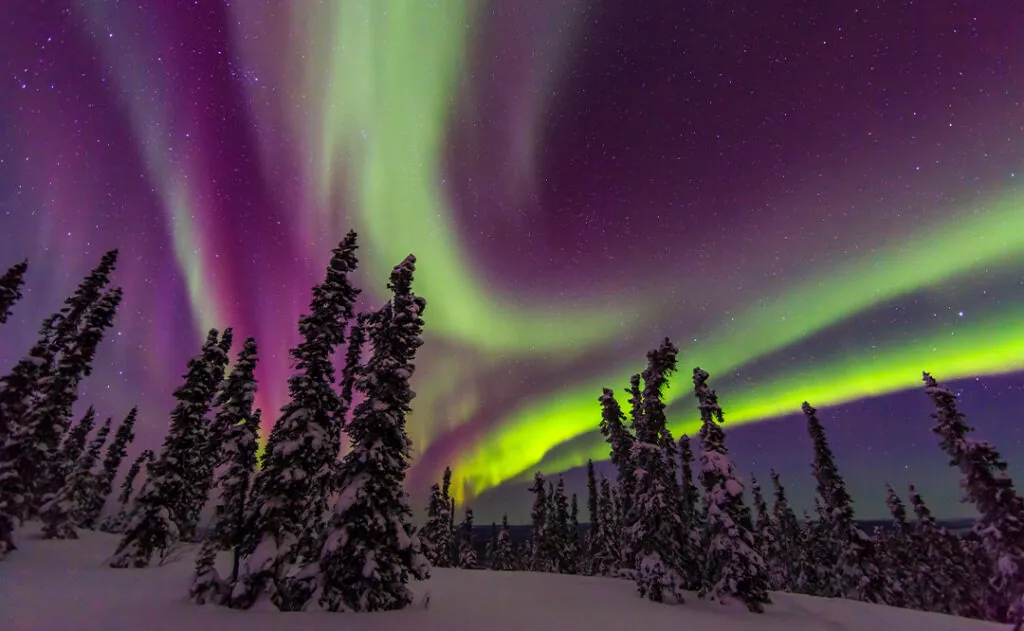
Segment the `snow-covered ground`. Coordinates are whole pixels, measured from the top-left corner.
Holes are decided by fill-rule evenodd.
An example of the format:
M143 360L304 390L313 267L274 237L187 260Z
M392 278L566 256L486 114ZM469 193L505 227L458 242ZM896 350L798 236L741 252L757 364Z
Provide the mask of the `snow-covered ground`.
M398 612L363 614L332 614L311 609L301 613L279 613L268 603L248 612L191 604L186 598L192 570L191 550L169 565L142 570L106 568L104 561L115 549L118 537L85 531L77 541L39 541L36 528L30 526L18 534L19 549L0 564L0 631L248 631L281 630L438 631L540 631L588 630L701 631L947 631L1001 629L999 625L852 602L774 593L775 604L763 615L750 614L741 606L723 606L689 597L685 605L660 605L638 598L632 582L592 577L435 569L433 579L414 587L421 597L413 608ZM430 593L429 608L422 605L422 595Z

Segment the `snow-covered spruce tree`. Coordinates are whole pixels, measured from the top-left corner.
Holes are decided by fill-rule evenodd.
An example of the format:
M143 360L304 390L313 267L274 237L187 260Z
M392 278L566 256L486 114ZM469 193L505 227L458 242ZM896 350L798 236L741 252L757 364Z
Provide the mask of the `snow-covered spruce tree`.
M447 508L447 503L442 497L440 484L434 483L431 488L427 511L427 520L420 534L423 550L432 566L439 567L438 562L442 552L438 546L438 539L444 526L441 522L442 514ZM447 515L444 520L447 522Z
M598 507L599 501L599 491L594 464L592 460L588 460L587 467L587 489L588 495L587 504L590 523L590 527L586 540L584 550L586 561L581 568L582 574L595 575L594 560L601 544L600 535L602 529L600 512Z
M878 565L885 568L882 577L885 591L884 601L891 606L916 609L922 608L913 574L916 561L913 549L913 533L907 518L906 507L893 488L887 482L886 487L886 504L893 519L892 528L887 531L882 531L874 537Z
M20 443L21 450L17 465L17 471L27 492L21 513L25 516L35 514L45 497L54 492L57 485L60 466L56 459L61 439L67 431L81 380L91 372L91 364L106 330L112 325L122 298L122 289L116 288L106 292L86 309L81 328L74 339L63 346L51 378L43 380L40 397L34 401L26 413L20 436L11 438Z
M814 445L814 459L812 471L817 483L817 491L820 499L823 552L826 556L818 559L819 565L832 575L824 582L825 592L819 595L829 597L840 597L884 604L884 587L880 572L875 563L875 554L873 542L855 523L853 501L846 489L845 482L839 473L823 427L817 416L817 410L805 401L801 407L807 420L808 431Z
M164 439L160 453L147 468L147 480L135 499L128 525L109 565L114 568L147 567L154 553L164 554L182 538L182 528L188 518L191 495L186 486L194 480L194 469L202 459L205 417L210 408L218 383L209 367L209 357L220 352L218 348L219 332L212 328L208 333L200 354L189 360L185 381L174 393L177 403L171 414L170 426Z
M146 449L137 457L128 470L120 488L120 493L118 497L118 509L115 514L108 516L100 526L102 532L121 534L128 523L129 516L129 502L132 498L134 490L134 483L142 468L152 462L154 455L152 450Z
M631 499L625 543L635 556L630 567L635 568L635 580L639 595L661 603L667 594L680 603L685 583L682 552L683 531L679 510L680 498L677 484L668 478L675 476L675 468L670 468L665 457L665 445L672 441L670 436L666 438L666 421L663 391L667 385L669 375L676 371L678 349L666 338L660 346L647 354L648 364L642 375L644 386L641 405L634 421L635 439L629 459L634 468L631 488L635 494Z
M0 277L0 324L5 324L11 314L11 309L14 304L22 298L21 288L24 282L24 276L28 267L28 261L25 260L7 269L5 273Z
M599 488L598 509L602 517L599 523L597 532L594 536L595 544L590 556L594 575L609 576L617 574L619 566L619 543L617 537L617 524L614 518L614 503L612 495L611 482L602 475L599 482Z
M137 407L133 407L116 431L114 439L108 446L102 465L102 469L94 475L93 483L79 506L80 511L77 526L88 529L94 529L97 521L101 515L107 499L111 493L114 479L123 459L127 454L127 448L134 439L134 427L138 412Z
M569 504L565 492L564 478L560 476L557 483L554 487L549 486L548 498L549 498L547 535L546 542L550 547L550 554L553 561L553 572L567 574L572 573L571 568L569 518Z
M497 544L498 528L496 522L492 522L492 528L490 537L485 545L484 560L480 567L490 568L493 561L493 557Z
M493 553L490 559L490 569L497 571L512 571L516 569L516 565L515 552L513 548L510 528L508 520L507 514L503 514L502 523L498 531L498 535L494 546Z
M474 545L473 528L473 510L466 508L464 519L460 527L460 541L458 559L458 567L461 569L476 569L479 567L478 556Z
M569 560L567 569L569 574L576 574L580 572L582 547L580 533L580 527L578 519L578 500L577 495L573 493L570 499L570 506L568 528L568 543L566 556Z
M94 406L89 406L82 418L67 431L57 453L57 479L61 481L61 487L73 470L79 458L85 450L89 435L94 428L96 417Z
M422 552L418 534L409 522L411 512L403 485L410 455L411 442L406 432L406 419L415 395L409 386L416 351L422 345L423 313L427 302L412 292L416 258L410 255L392 271L388 287L392 292L392 299L381 312L369 334L373 352L357 382L358 389L367 397L355 409L351 420L345 428L351 447L344 460L345 482L335 506L320 562L321 606L328 610L376 611L402 609L412 602L413 595L408 585L410 579L423 580L429 577L429 564Z
M218 504L215 508L213 528L204 541L202 550L197 559L190 596L198 605L206 603L223 604L238 576L245 515L251 480L256 468L256 455L261 414L253 409L257 385L254 373L257 362L257 347L254 338L248 338L244 343L231 373L224 382L218 396L219 409L210 432L218 437L209 442L218 446L212 468L225 465L217 481L220 491ZM233 559L231 577L226 581L218 574L214 564L216 553L231 550Z
M48 325L45 321L40 334L41 339L35 343L26 356L17 362L9 374L0 379L0 469L6 461L9 465L13 460L3 460L18 455L12 449L6 456L2 456L2 449L15 428L23 426L24 416L33 400L38 394L38 383L46 374L53 357L51 347L47 339L41 333L47 329ZM4 491L0 488L0 505L3 501L2 496Z
M447 466L442 477L441 502L438 527L439 527L436 543L437 567L452 567L455 559L456 546L455 535L455 504L451 492L452 469Z
M363 351L366 344L366 328L368 321L368 315L360 313L349 328L344 361L340 381L340 393L341 409L345 411L337 419L338 431L332 431L329 437L337 443L330 446L331 453L341 454L341 431L346 421L345 416L351 408L357 379L363 367L362 362ZM330 464L331 468L326 496L331 497L335 496L342 485L344 473L341 464L341 460L337 455Z
M1013 623L1017 631L1024 625L1024 500L1016 491L1012 480L1006 472L1007 465L993 445L968 436L973 430L957 407L957 398L952 391L942 386L928 373L923 373L925 389L935 408L932 414L935 424L932 430L940 439L940 447L949 456L951 465L958 468L962 474L961 485L965 493L964 499L974 505L979 515L973 529L982 541L991 563L992 572L990 582L994 596L988 604L987 619Z
M271 598L279 608L291 610L306 606L312 586L308 576L294 582L290 577L297 569L298 557L309 558L322 531L320 510L327 498L315 495L324 489L314 488L314 478L339 455L332 452L329 437L346 411L332 386L334 382L333 352L344 340L344 331L358 293L347 277L357 268L355 232L350 232L333 252L324 282L314 288L310 314L300 317L299 330L303 341L289 352L296 363L296 371L288 380L290 400L282 409L264 453L262 467L253 482L253 505L250 512L241 578L235 585L231 599L232 607L250 608L271 583L275 588Z
M191 450L193 466L189 468L189 476L187 480L187 494L182 507L182 518L180 526L182 540L193 541L204 508L208 500L214 479L214 471L219 460L221 432L216 431L205 414L194 437L195 447ZM217 343L203 357L210 374L210 383L214 383L211 395L211 409L222 404L217 397L226 385L225 371L229 362L229 354L233 341L233 329L227 328L222 333Z
M625 418L612 390L605 387L599 399L602 408L601 431L610 447L610 458L617 471L616 495L619 517L616 521L616 528L612 538L619 543L619 556L616 565L619 570L633 573L636 554L631 546L633 540L626 535L630 516L629 499L634 495L634 466L631 461L635 439L633 435L625 425Z
M767 564L755 548L750 510L743 501L743 488L725 444L725 434L720 425L725 421L715 393L707 384L709 373L695 367L693 374L695 395L698 400L702 423L700 434L702 445L700 479L704 489L704 501L707 517L703 546L707 555L704 562L704 579L700 592L701 596L724 603L732 599L741 600L751 612L763 613L765 604L770 604Z
M803 553L800 546L801 526L789 503L778 473L773 469L770 473L772 482L774 501L772 509L772 525L774 530L768 550L766 561L768 565L770 584L775 591L795 591L796 582L801 574L802 558Z
M681 472L680 491L681 505L679 509L683 534L682 557L681 567L684 573L685 589L689 591L699 591L702 580L701 557L701 539L704 528L704 521L700 505L699 491L694 481L693 466L694 457L689 438L685 433L678 439L678 448Z
M25 424L34 426L37 448L33 457L27 455L24 462L33 471L21 473L34 482L25 506L28 515L33 514L44 497L57 491L63 483L57 477L59 465L54 456L71 421L72 408L77 398L78 386L82 379L91 373L91 364L106 329L111 326L122 297L120 288L104 292L117 261L117 249L103 254L99 263L82 281L58 313L47 319L40 334L42 339L50 348L50 357L36 390L38 395L26 413Z
M531 535L531 543L532 559L526 567L529 571L542 572L552 572L553 560L547 555L549 548L546 542L548 525L548 498L546 480L539 470L535 474L534 483L527 490L534 495L531 513L532 530Z
M79 459L75 469L58 492L48 497L39 512L43 523L43 537L47 539L78 539L75 527L81 520L82 508L95 491L97 478L93 471L111 429L112 419L108 418L98 431L85 452Z
M754 533L755 548L764 560L769 572L769 586L773 585L774 581L771 572L774 565L771 554L777 549L774 539L776 528L768 508L760 486L755 476L751 475L750 483L756 517Z

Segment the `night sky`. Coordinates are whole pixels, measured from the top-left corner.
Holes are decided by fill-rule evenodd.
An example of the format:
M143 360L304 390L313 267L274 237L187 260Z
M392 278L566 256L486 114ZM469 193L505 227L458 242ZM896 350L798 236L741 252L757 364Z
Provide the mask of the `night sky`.
M1024 459L1024 90L1024 10L1015 2L570 0L100 1L4 2L0 12L0 269L28 256L27 294L0 333L0 371L26 352L43 317L55 310L107 248L122 250L115 283L125 288L122 310L77 406L120 418L136 403L142 412L133 453L159 447L182 373L210 327L234 326L236 341L254 335L261 347L259 403L270 426L286 394L287 352L332 247L350 227L361 235L363 310L383 304L388 269L412 251L419 257L416 291L428 300L426 344L418 355L411 434L417 452L408 484L417 504L447 463L481 520L526 520L530 498L521 483L536 471L568 471L569 486L581 491L579 464L608 456L597 429L601 386L622 389L664 335L681 346L680 371L669 392L673 431L694 433L697 414L690 377L694 365L709 371L725 412L727 439L740 469L767 482L769 467L779 469L799 509L811 507L810 444L798 410L805 398L819 408L862 518L881 516L886 480L899 489L914 481L940 517L969 515L930 426L921 370L957 387L968 419L1012 461Z

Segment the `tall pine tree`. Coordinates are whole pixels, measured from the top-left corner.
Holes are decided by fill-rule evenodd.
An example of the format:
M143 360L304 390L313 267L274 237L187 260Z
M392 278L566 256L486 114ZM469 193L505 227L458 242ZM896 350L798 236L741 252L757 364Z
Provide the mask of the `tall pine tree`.
M732 599L741 600L751 612L764 612L764 605L770 603L767 565L756 549L750 511L743 500L743 486L737 475L725 444L725 434L720 425L725 421L715 392L706 384L709 374L697 367L693 373L694 392L698 400L702 423L700 434L702 445L700 478L705 492L704 497L707 519L703 543L706 554L704 565L704 579L700 592L701 596L724 603Z
M210 432L218 437L210 442L217 445L215 465L225 466L217 482L220 489L219 501L214 512L214 525L203 544L202 552L197 559L196 572L190 592L191 599L199 604L210 602L221 604L228 594L229 586L237 581L240 563L241 547L244 541L245 511L252 477L255 471L260 419L260 412L253 409L257 385L254 372L257 362L257 347L254 338L248 338L244 343L231 373L225 381L218 397L219 410ZM221 551L230 551L232 555L232 571L228 582L221 579L214 566L215 554Z
M948 389L941 386L929 373L923 373L925 389L935 408L932 414L935 424L932 430L940 439L940 446L950 459L950 464L960 470L965 499L974 505L980 517L975 523L974 531L981 539L991 564L991 577L992 597L988 605L987 617L992 620L1013 622L1018 631L1024 624L1024 501L1016 491L1012 480L1006 472L1007 465L993 445L973 438L969 435L973 430L957 407L957 397Z
M423 313L427 302L412 292L416 258L410 255L392 271L389 286L393 298L381 311L370 332L373 353L358 380L358 388L367 397L356 408L346 429L352 447L343 460L345 482L335 506L320 563L321 605L328 610L378 611L402 609L411 603L413 596L408 584L410 579L423 580L429 577L429 564L422 552L418 535L409 521L411 513L403 486L412 444L406 432L406 419L415 395L409 386L416 351L422 345ZM367 572L368 563L375 571Z
M22 298L21 288L24 282L24 276L28 267L28 261L25 260L7 269L5 273L0 277L0 324L4 324L9 318L11 314L11 308L16 302Z
M49 539L77 539L76 525L80 522L83 506L93 494L96 481L93 471L111 429L112 419L108 418L98 431L84 454L80 457L75 469L60 490L49 498L41 508L40 514L43 524L43 537Z
M683 434L678 441L681 474L680 491L680 515L683 534L682 555L682 569L684 573L685 589L697 592L701 587L702 577L700 546L704 525L703 513L699 509L700 498L698 489L694 481L693 464L694 457L689 437Z
M212 328L208 333L200 354L189 360L184 384L173 393L177 403L171 414L171 422L159 455L147 468L147 480L135 499L128 525L109 565L114 568L147 567L154 553L166 554L174 544L181 540L183 527L187 525L192 505L192 495L188 485L194 481L194 469L202 460L204 423L219 381L210 369L210 357L220 353L218 331Z
M473 530L474 526L472 509L467 508L465 511L464 519L460 527L460 539L458 559L458 567L461 569L477 569L479 565L477 552L475 548Z
M648 364L642 375L644 385L640 407L634 406L635 439L629 459L633 466L631 487L635 494L631 499L628 522L628 547L635 556L630 567L634 568L638 594L661 603L667 594L680 603L685 585L682 550L683 532L678 508L680 500L674 467L670 467L665 456L665 445L674 442L667 433L664 397L669 375L676 371L678 349L666 338L660 346L647 354Z
M142 468L152 462L154 455L153 450L145 449L136 459L129 468L120 488L120 492L117 499L118 505L118 511L104 520L100 527L100 531L121 534L128 523L130 504L134 490L134 483Z
M294 570L299 557L310 555L321 530L319 512L326 501L324 489L314 488L314 478L338 456L330 451L333 443L329 438L344 413L340 399L333 390L334 368L331 359L336 347L344 342L344 331L358 293L348 278L357 268L355 232L350 232L333 252L324 282L314 288L310 314L300 317L299 330L303 341L289 353L296 363L296 371L288 380L290 400L282 409L264 453L262 466L253 483L253 502L248 519L243 574L232 595L232 606L250 608L270 583L276 590L272 598L280 609L304 608L311 587L306 579L291 585L288 577Z
M82 501L80 516L78 525L84 528L93 529L102 512L108 497L111 493L115 477L123 459L127 454L127 448L134 439L134 427L137 417L138 407L133 407L116 431L114 439L108 447L102 464L102 468L95 476L94 483L90 489L88 495Z
M772 510L772 523L774 530L767 554L769 573L772 588L777 591L793 591L801 574L803 551L800 546L801 534L801 525L789 503L778 473L774 470L770 472L772 483L774 500Z

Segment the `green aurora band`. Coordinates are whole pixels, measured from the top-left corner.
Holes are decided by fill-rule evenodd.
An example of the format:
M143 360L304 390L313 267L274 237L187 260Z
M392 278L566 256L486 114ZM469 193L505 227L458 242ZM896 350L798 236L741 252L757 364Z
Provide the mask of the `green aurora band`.
M521 306L489 289L456 235L454 213L444 185L444 151L448 127L460 105L460 83L470 55L472 25L484 2L448 0L441 11L433 2L348 0L344 2L290 5L295 67L301 67L294 87L308 113L291 121L309 149L317 219L323 229L336 219L331 210L340 194L364 240L365 278L378 279L412 250L422 261L417 277L418 291L430 301L428 333L432 340L476 356L483 365L494 365L501 357L562 355L592 348L656 320L655 301L637 295L628 301L637 306L624 325L622 311L602 305ZM1024 198L1008 196L974 213L963 212L942 224L806 279L778 295L749 303L721 327L696 337L700 342L684 346L681 367L699 366L722 376L887 302L961 278L983 268L1019 269L1024 247ZM779 417L797 410L803 398L827 406L915 387L924 368L945 379L1013 371L1024 366L1024 314L1009 311L965 323L956 336L894 342L868 355L839 357L784 372L747 389L722 393L728 421L738 424ZM474 445L467 445L453 465L456 494L470 498L505 482L521 479L539 468L549 472L608 457L603 444L586 438L557 454L554 448L595 431L600 414L596 400L602 384L622 388L643 357L623 357L623 369L607 374L603 382L574 385L544 399L523 401ZM462 367L432 355L440 366L450 365L452 370L433 375L417 406L457 387ZM414 439L425 450L438 432L468 421L477 403L470 393L456 418L436 419ZM690 404L685 369L667 395L677 408L676 433L693 431L692 413L678 411ZM547 104L537 97L529 103L523 127L533 128ZM371 281L365 286L379 298L381 288ZM537 150L531 145L519 149L528 158Z
M699 339L707 341L682 347L682 366L701 366L713 375L726 373L890 300L929 288L984 267L1019 266L1024 250L1024 198L1011 196L963 219L959 217L855 262L815 276L800 285L740 314L725 327ZM730 421L740 424L792 414L805 398L823 407L916 387L922 370L933 370L944 379L1010 372L1024 368L1024 313L1015 311L968 324L954 336L898 344L876 351L870 361L861 356L805 367L722 399ZM584 464L588 458L607 460L607 448L601 445L546 461L545 456L554 447L596 429L600 417L596 400L602 385L623 388L633 371L624 371L599 384L590 384L516 410L468 456L453 465L456 486L470 498L506 481L530 475L538 467L549 473ZM690 395L682 376L666 395L670 404ZM693 431L693 422L676 422L671 429L677 434Z

